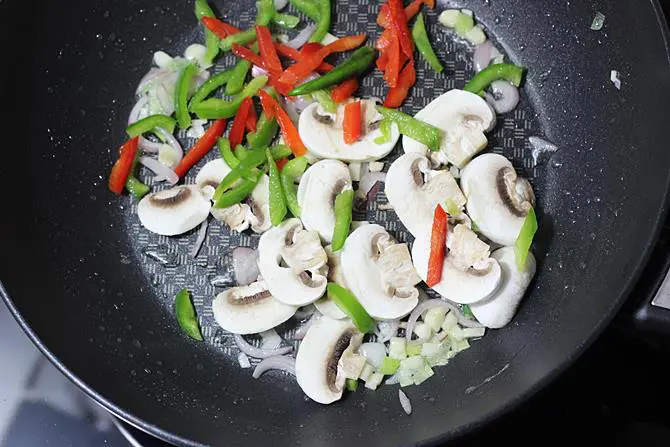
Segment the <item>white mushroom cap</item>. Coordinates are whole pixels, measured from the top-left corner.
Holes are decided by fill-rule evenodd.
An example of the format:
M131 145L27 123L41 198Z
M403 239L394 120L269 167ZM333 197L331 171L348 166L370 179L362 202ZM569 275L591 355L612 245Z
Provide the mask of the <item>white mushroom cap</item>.
M210 201L202 195L197 187L193 185L184 185L146 195L138 204L138 216L143 226L154 233L169 236L182 234L196 227L206 220L211 208Z
M484 154L474 159L461 173L461 185L467 199L467 210L470 217L475 223L479 232L494 242L506 246L514 245L529 209L533 206L535 200L533 190L527 180L518 177L510 161L501 155L495 154Z
M452 256L447 255L443 265L442 280L431 288L450 301L462 304L471 304L485 299L496 291L501 281L501 267L493 257L475 268L470 268L463 270L457 267ZM430 234L426 237L417 237L412 248L412 257L417 271L423 280L427 280L428 263L430 255Z
M403 317L410 313L418 303L418 290L413 286L421 280L413 269L408 251L404 258L400 250L396 250L395 246L405 244L396 244L390 237L384 228L375 224L360 226L350 234L346 241L341 255L344 277L349 288L369 314L376 319L391 320ZM384 257L386 250L388 258Z
M337 195L344 190L352 189L349 168L343 163L336 160L322 160L309 167L301 178L297 193L298 202L301 208L301 219L308 230L317 231L322 239L331 243L335 224L334 202Z
M312 303L323 296L327 283L325 275L327 271L327 255L321 246L317 234L303 229L300 219L289 219L277 227L272 228L261 236L258 248L259 257L258 264L261 276L265 281L271 294L277 299L292 306L302 306ZM299 252L300 256L291 256L295 252Z
M328 278L329 282L334 282L348 289L342 270L341 261L341 252L333 252L331 244L324 248L328 258ZM340 307L327 297L325 297L313 303L320 313L335 319L343 319L348 316L340 309Z
M205 164L200 170L196 176L195 183L201 191L203 195L210 199L211 199L217 186L231 171L231 169L222 158L217 158Z
M492 255L500 264L502 271L502 283L500 287L491 297L484 301L470 305L471 310L478 321L489 328L502 328L512 320L528 286L536 271L536 262L533 254L529 253L523 271L519 271L516 264L514 247L504 247L495 251Z
M232 333L245 335L262 332L273 328L291 318L297 312L297 307L285 304L276 299L270 294L264 281L257 281L247 286L235 287L218 294L212 304L212 308L215 320L222 328Z
M309 328L298 350L296 358L296 376L298 384L306 395L315 401L322 404L328 404L340 399L342 395L345 381L345 376L339 364L340 359L345 351L352 345L359 345L363 337L350 320L337 320L323 316Z
M444 136L440 151L430 153L431 159L435 162L442 164L448 162L460 167L465 166L471 158L486 147L487 140L484 134L495 126L496 116L490 105L482 98L476 94L460 90L454 89L436 98L423 109L416 114L415 118L432 125L444 131ZM413 152L425 154L430 152L426 146L406 136L403 136L403 148L406 153Z
M424 155L417 153L407 153L399 158L390 166L385 183L385 193L394 210L405 227L415 236L430 234L435 208L439 203L444 207L447 200L451 200L460 210L465 206L465 198L452 174L448 171L430 171L429 161Z
M322 158L336 159L350 161L373 161L383 158L392 150L400 136L397 125L393 124L391 128L391 140L382 144L377 144L374 140L381 136L381 131L372 124L382 119L376 110L372 101L363 101L362 107L364 108L363 126L364 134L358 141L350 145L345 143L342 123L344 112L344 105L339 106L336 114L327 114L318 103L314 103L309 106L300 114L299 125L299 135L310 153Z

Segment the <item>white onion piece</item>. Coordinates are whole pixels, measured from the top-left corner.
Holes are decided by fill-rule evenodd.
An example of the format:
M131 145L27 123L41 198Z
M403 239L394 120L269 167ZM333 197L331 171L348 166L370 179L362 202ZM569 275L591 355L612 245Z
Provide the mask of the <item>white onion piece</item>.
M411 340L414 328L420 316L427 310L436 307L442 307L454 312L460 325L466 327L476 328L483 327L481 324L476 321L469 319L462 313L458 307L442 299L430 299L420 303L412 312L408 320L406 329L405 330L407 340Z
M473 61L474 67L477 72L481 71L490 65L491 61L501 55L498 49L492 44L490 40L488 40L482 44L476 46L473 57Z
M507 113L515 109L519 102L519 92L517 88L508 82L503 80L497 80L492 83L490 87L492 94L485 93L485 97L487 101L494 109L499 114Z
M395 320L379 321L377 324L377 329L376 334L381 342L386 342L395 337L397 333L400 326L400 319Z
M138 162L156 174L155 181L167 181L171 185L176 184L179 180L179 178L175 172L157 160L153 158L145 156L140 156Z
M241 335L237 334L233 334L234 339L240 350L247 355L252 357L259 358L265 358L275 356L279 356L284 355L292 351L294 349L291 347L284 347L273 349L264 349L255 347L247 342Z
M275 9L278 11L282 10L283 9L287 6L288 2L288 0L274 0Z
M378 172L373 173L371 172L365 172L362 176L358 186L357 194L361 197L367 197L370 192L373 188L378 182L384 183L386 179L386 173Z
M398 384L400 380L400 377L397 373L393 375L388 377L385 381L384 384L387 385L393 385Z
M316 28L316 24L309 24L296 35L293 39L286 43L287 46L297 49L302 47L309 39L314 32Z
M305 336L310 327L322 316L319 311L315 311L307 322L303 323L296 331L294 335L294 340L302 340Z
M142 93L148 85L158 78L166 75L167 70L158 68L151 68L142 78L138 84L136 90L136 94Z
M247 247L236 247L232 252L233 267L235 280L239 286L245 286L254 282L258 279L259 273L258 264L257 266L258 255L257 251Z
M245 353L241 352L238 355L238 362L241 368L246 369L251 367L251 365L250 361L248 357Z
M252 375L253 378L257 379L265 372L269 370L279 370L284 371L291 374L295 376L295 359L289 356L273 356L265 359L260 362L255 369Z
M261 344L261 349L276 349L281 345L282 339L279 335L274 329L272 329L259 333L262 339Z
M384 360L386 356L386 346L382 343L374 343L368 342L362 344L359 348L359 354L365 357L370 364L377 369L381 368L383 364Z
M307 318L311 316L315 313L316 309L316 307L312 304L309 305L304 307L297 311L294 315L295 319L303 319Z
M149 153L157 153L161 150L165 143L159 142L155 142L147 139L143 137L139 137L139 148L143 151Z
M192 248L191 253L192 258L196 258L201 248L206 237L208 226L208 221L209 220L205 219L200 226L196 240Z
M299 120L299 116L300 114L297 110L295 106L293 101L287 98L284 98L283 101L284 108L287 113L291 119L293 123L297 125Z
M174 161L175 165L181 161L183 157L183 150L181 145L175 137L170 133L166 130L158 126L155 130L158 135L170 146L172 153L170 159Z
M299 114L311 104L315 101L312 99L308 99L312 96L308 96L303 95L294 97L293 104L293 105Z
M142 95L137 102L133 107L129 115L128 122L128 126L138 121L142 118L143 112L146 113L145 111L149 101L147 95Z
M405 393L400 389L398 390L399 398L400 402L403 409L407 415L411 415L412 411L412 408L411 403L409 399Z
M253 78L259 77L260 76L267 75L268 72L264 69L255 65L252 66L251 74Z

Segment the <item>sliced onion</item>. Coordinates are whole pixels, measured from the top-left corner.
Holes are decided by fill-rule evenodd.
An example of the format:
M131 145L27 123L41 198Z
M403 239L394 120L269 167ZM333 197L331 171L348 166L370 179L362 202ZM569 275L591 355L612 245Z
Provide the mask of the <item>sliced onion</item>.
M209 220L205 219L200 226L196 240L192 248L191 253L192 258L196 258L201 247L206 237L208 226L208 221Z
M400 389L398 390L399 398L400 402L403 409L407 415L411 415L412 411L412 408L411 403L409 399L405 393Z
M265 372L269 370L282 370L295 376L295 359L289 356L275 356L266 358L259 363L252 374L253 378L257 379Z
M389 341L393 337L395 337L397 333L400 326L400 319L395 320L379 321L377 324L377 329L376 333L378 338L381 342L385 342Z
M176 184L179 180L179 178L175 172L157 160L153 158L145 156L141 156L138 161L141 164L156 174L156 181L161 181L166 180L171 185Z
M238 362L241 368L246 369L251 367L251 365L250 361L248 357L245 353L241 352L238 355Z
M483 327L481 324L476 321L467 318L458 307L442 299L429 299L419 304L412 312L408 320L406 329L405 330L407 340L411 340L412 334L415 326L420 316L427 310L436 307L442 307L454 312L457 318L458 322L461 326L474 328Z
M490 40L488 40L482 44L476 46L473 57L473 62L475 70L478 72L489 66L492 60L502 55L501 54L498 49L494 46Z
M361 197L365 197L370 199L369 195L374 186L378 183L384 183L386 179L386 173L378 172L365 172L362 176L358 186L357 194Z
M314 102L310 95L302 95L300 96L293 97L293 105L299 114L311 104Z
M297 49L302 47L309 39L314 32L316 28L316 24L309 24L298 33L293 39L286 43L287 46Z
M377 369L381 368L383 364L384 360L386 356L386 346L382 343L363 343L359 348L359 353L366 358L369 363Z
M485 93L485 97L487 101L494 109L497 113L502 114L507 113L515 109L519 102L519 92L517 88L506 81L502 80L497 80L492 83L490 87L492 94Z
M159 104L162 112L166 115L172 115L174 112L174 102L172 96L168 90L165 84L161 84L156 87L155 94Z
M275 356L279 356L284 355L292 351L294 349L291 347L284 347L273 349L266 349L258 348L248 343L241 335L237 334L233 334L234 339L240 350L247 355L252 357L259 358L265 358Z
M261 347L263 349L276 349L281 345L282 339L279 335L274 329L270 329L259 334L262 338Z
M278 11L282 10L283 9L287 6L288 2L288 0L274 0L275 9Z
M294 340L302 340L305 336L310 327L322 316L319 311L315 311L310 318L297 329L294 335Z
M233 267L235 279L238 285L243 286L249 285L257 280L259 275L259 271L257 263L258 257L257 251L247 247L236 247L232 252Z
M148 104L149 100L146 95L142 95L133 107L129 115L128 122L128 126L138 121L145 110Z
M136 89L136 94L140 94L145 90L148 85L158 78L166 75L167 70L159 68L151 68L143 77L140 81Z
M166 130L160 127L156 127L156 132L170 147L172 151L171 157L170 158L177 164L182 160L183 156L183 150L181 145L175 137L170 133Z
M139 137L139 147L143 152L150 153L157 153L161 150L165 143L159 142L155 142L147 139L143 137Z
M297 110L295 106L293 101L287 98L284 98L283 103L284 108L294 124L297 124L299 120L299 116L300 114Z
M264 69L255 65L253 65L251 72L252 77L255 78L260 76L267 75L268 72Z

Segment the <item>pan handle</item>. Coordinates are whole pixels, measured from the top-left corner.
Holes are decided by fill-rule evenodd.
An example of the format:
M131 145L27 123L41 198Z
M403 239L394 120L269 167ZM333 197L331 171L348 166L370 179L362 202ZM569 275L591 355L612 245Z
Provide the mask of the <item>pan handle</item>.
M632 315L635 327L640 330L663 336L670 337L670 271L666 270L666 274L655 293L651 295L651 299L641 300L633 310Z

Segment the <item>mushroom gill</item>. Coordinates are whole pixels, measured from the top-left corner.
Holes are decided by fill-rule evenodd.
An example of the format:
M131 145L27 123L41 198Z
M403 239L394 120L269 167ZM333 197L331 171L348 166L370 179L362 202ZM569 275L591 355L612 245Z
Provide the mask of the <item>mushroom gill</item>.
M157 192L149 197L151 204L157 206L155 207L169 208L173 207L186 201L191 195L191 190L187 187L183 186L179 186L173 188Z
M354 335L353 330L349 330L342 333L332 348L332 350L329 354L325 371L326 375L326 382L331 391L336 392L340 391L338 388L337 383L338 363L344 352L349 346Z
M509 209L512 214L519 217L525 217L530 209L535 205L535 197L531 186L527 180L519 177L514 169L509 167L504 167L499 170L497 174L496 181L498 192L503 202Z

